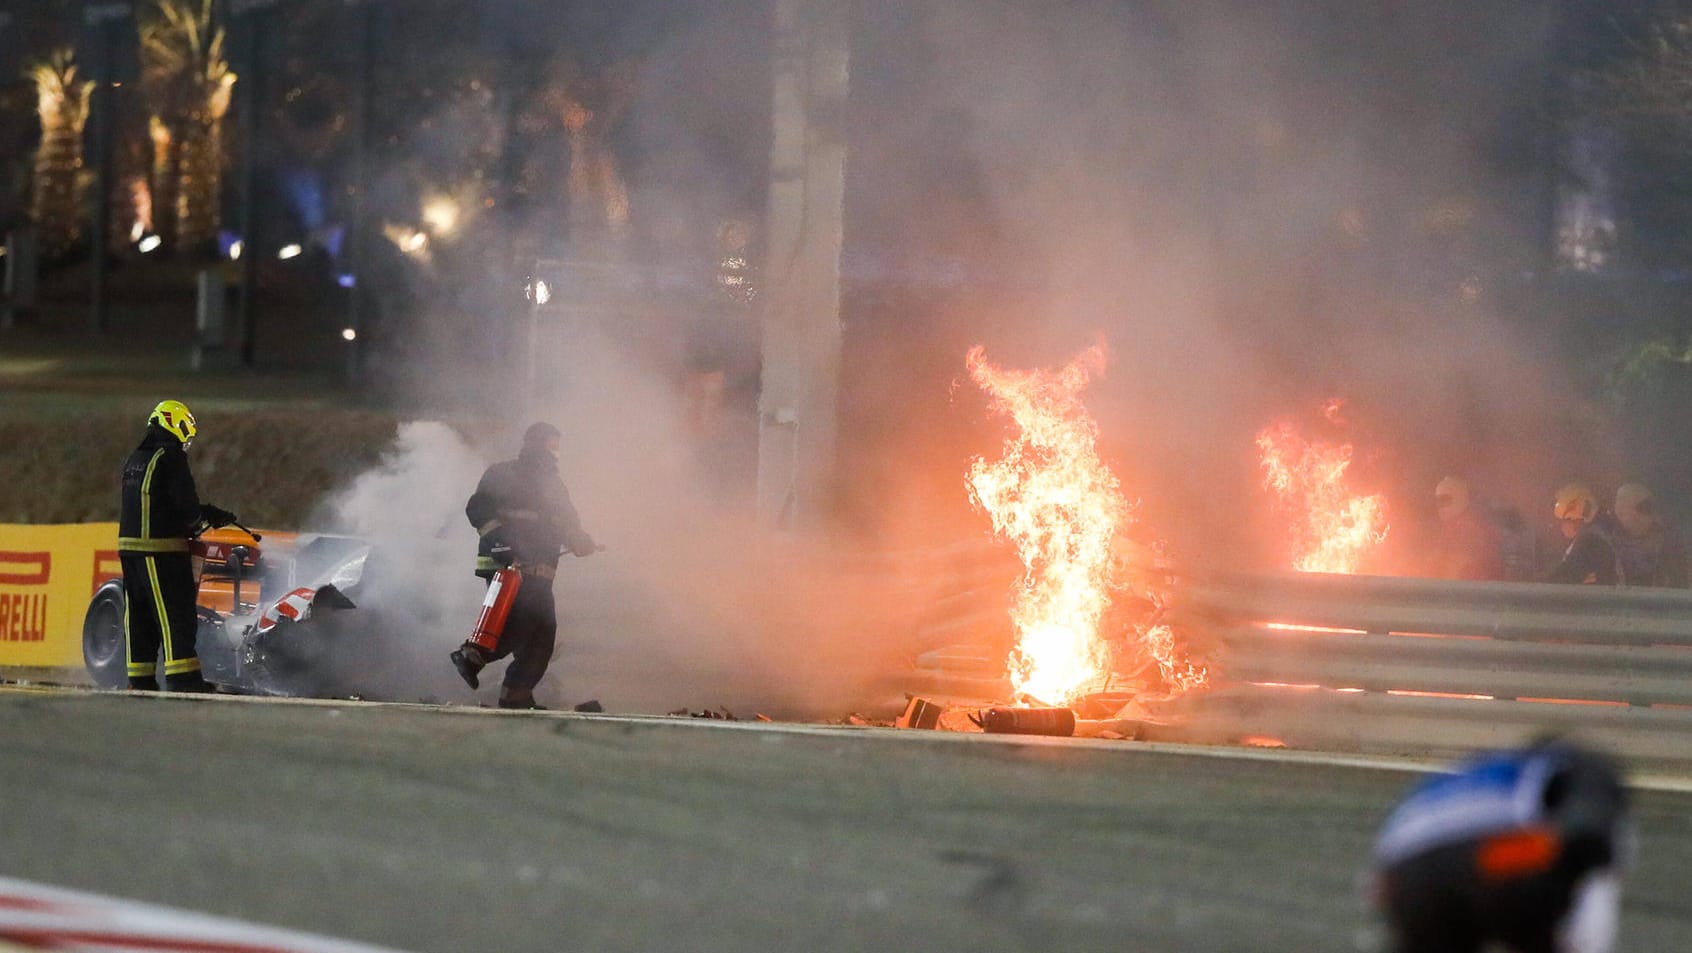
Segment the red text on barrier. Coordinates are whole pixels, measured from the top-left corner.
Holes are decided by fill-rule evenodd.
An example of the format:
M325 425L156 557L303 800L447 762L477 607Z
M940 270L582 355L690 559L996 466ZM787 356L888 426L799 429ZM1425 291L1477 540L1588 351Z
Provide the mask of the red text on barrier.
M91 593L96 592L105 582L122 577L122 566L117 550L95 550L93 554L93 567Z
M0 594L0 642L45 642L47 611L47 596L43 594Z
M0 585L30 586L47 584L51 577L51 552L16 552L0 551Z

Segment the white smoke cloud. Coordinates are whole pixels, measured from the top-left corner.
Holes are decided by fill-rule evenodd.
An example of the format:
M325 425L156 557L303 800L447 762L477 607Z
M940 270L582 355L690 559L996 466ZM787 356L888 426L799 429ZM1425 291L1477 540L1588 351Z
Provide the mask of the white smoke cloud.
M470 701L473 697L447 662L448 653L470 634L483 585L472 573L477 537L462 515L462 507L479 478L483 461L450 426L436 421L402 423L394 445L379 466L358 476L323 504L320 522L371 542L374 552L357 595L358 614L338 629L346 639L362 642L355 652L360 661L348 680L350 687L382 698Z
M359 599L377 646L366 690L387 697L492 704L503 663L489 667L479 693L470 693L452 670L446 657L470 632L484 588L471 572L477 539L461 510L487 464L515 453L520 433L534 418L550 421L564 433L560 470L585 527L607 551L584 558L564 557L555 585L559 622L557 653L536 697L544 704L563 707L598 698L609 710L658 713L681 708L828 716L887 701L874 688L875 676L900 663L900 630L885 604L859 585L841 581L825 546L760 534L743 510L723 501L697 465L674 386L632 360L613 337L589 326L555 328L560 340L544 341L540 367L555 393L535 412L510 411L484 454L442 422L406 423L383 465L360 476L325 505L326 520L374 543L371 576Z

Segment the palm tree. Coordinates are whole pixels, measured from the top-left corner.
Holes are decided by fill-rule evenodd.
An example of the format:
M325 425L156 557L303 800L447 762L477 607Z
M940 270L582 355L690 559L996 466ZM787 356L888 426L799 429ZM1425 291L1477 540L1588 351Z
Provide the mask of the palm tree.
M84 188L82 137L94 83L82 79L71 49L59 48L29 69L36 88L42 135L34 166L31 212L39 231L42 251L51 257L65 253L79 240L83 230L82 195Z
M213 0L154 0L154 8L141 27L144 82L155 105L152 135L155 146L154 215L159 234L183 250L203 249L215 239L220 222L221 181L224 162L222 128L237 77L231 70L225 54L226 31L213 23Z

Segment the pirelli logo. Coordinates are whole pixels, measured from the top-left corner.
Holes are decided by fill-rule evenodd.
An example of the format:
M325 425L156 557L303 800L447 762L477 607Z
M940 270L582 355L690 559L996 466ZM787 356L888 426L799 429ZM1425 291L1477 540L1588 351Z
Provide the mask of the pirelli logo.
M51 552L12 552L0 551L0 585L19 586L47 585L51 577Z
M0 523L0 675L14 668L79 670L83 665L81 631L91 595L104 581L121 576L121 561L115 550L119 527L114 523L34 525ZM0 947L5 947L5 938L0 935Z
M48 599L46 590L29 593L0 592L0 642L42 642L46 640ZM52 560L50 552L20 552L0 551L0 587L45 587L51 579Z
M91 594L96 591L107 581L122 578L122 567L118 550L96 550L93 555Z
M0 594L0 642L43 642L46 638L48 597L44 594Z

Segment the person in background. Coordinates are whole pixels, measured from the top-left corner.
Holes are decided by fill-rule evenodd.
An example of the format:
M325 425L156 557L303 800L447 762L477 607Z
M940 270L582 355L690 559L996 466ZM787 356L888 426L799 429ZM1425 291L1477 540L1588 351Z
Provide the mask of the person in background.
M1619 529L1612 540L1626 585L1687 588L1689 583L1686 553L1680 536L1661 514L1651 491L1641 483L1627 483L1617 489L1614 512Z
M1501 560L1505 581L1536 582L1540 575L1538 533L1517 507L1505 504L1496 504L1490 508L1490 514L1499 534Z
M1623 576L1614 541L1621 529L1612 515L1599 512L1593 492L1584 483L1570 483L1559 490L1554 501L1554 513L1561 536L1568 543L1562 555L1545 578L1547 582L1571 584L1624 585L1628 582Z
M535 423L526 430L518 458L497 463L486 471L466 506L465 514L480 536L476 574L489 582L488 594L472 637L449 655L454 668L472 689L479 688L479 671L491 662L509 656L513 659L505 673L497 706L509 709L539 709L532 692L546 671L554 652L557 622L553 586L561 553L568 552L581 558L602 550L584 530L558 471L561 433L549 423Z
M1433 574L1441 578L1459 580L1500 580L1506 578L1499 532L1490 515L1473 497L1469 484L1460 477L1448 476L1438 481L1433 498L1440 523L1440 533Z
M1392 953L1473 953L1501 949L1517 953L1606 953L1615 942L1622 876L1634 853L1627 794L1615 765L1608 758L1553 738L1518 749L1485 754L1419 783L1386 819L1373 850L1373 899L1390 935Z
M196 420L183 403L168 399L158 404L150 415L145 435L122 468L118 549L125 593L125 635L129 689L158 691L157 662L162 647L166 687L173 692L208 692L197 654L197 588L190 552L190 538L207 528L227 525L237 520L233 513L200 501L186 454L197 433Z

